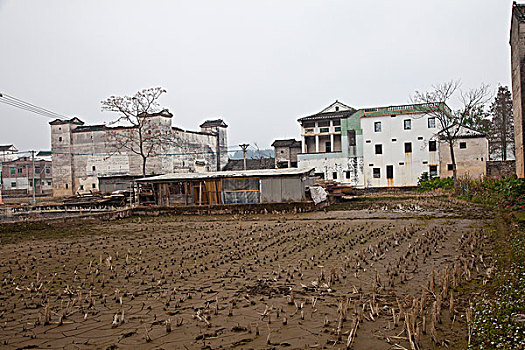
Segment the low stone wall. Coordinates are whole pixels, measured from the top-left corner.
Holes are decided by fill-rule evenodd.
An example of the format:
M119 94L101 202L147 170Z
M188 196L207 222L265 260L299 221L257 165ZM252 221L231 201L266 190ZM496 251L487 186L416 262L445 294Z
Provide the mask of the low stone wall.
M511 176L516 174L516 167L515 160L508 160L506 161L489 161L486 163L487 171L487 176L491 178L503 178Z
M7 213L8 208L3 209L6 212L0 212L0 221L2 225L15 224L26 222L35 222L58 223L97 221L108 221L121 219L133 216L151 216L174 215L214 215L257 214L280 213L293 213L313 211L316 208L313 202L292 202L290 203L241 204L207 206L156 207L158 206L145 207L125 208L96 213L88 213L80 211L76 213L69 211L59 212L55 211L51 212L24 212L23 214Z

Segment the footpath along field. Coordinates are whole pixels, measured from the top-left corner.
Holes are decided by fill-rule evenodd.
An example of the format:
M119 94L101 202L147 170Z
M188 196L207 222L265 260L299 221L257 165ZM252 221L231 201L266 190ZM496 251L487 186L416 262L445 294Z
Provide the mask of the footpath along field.
M371 198L351 204L336 205L324 211L298 214L235 216L184 216L133 218L111 222L68 224L29 224L5 227L0 230L0 338L5 349L30 348L172 348L350 348L357 349L466 348L469 335L468 321L472 316L469 300L473 294L473 286L482 285L491 274L492 266L485 252L486 229L492 224L493 216L486 209L443 197Z

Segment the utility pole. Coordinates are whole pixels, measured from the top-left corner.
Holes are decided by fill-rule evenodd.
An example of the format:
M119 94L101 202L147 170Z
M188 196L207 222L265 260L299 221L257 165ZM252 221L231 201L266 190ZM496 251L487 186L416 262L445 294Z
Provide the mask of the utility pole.
M244 170L246 170L246 151L249 146L249 144L240 144L239 146L242 148L243 152L243 156Z
M34 205L36 204L36 193L35 174L35 157L34 159L35 151L33 150L31 151L32 159L32 198L33 196L31 204Z

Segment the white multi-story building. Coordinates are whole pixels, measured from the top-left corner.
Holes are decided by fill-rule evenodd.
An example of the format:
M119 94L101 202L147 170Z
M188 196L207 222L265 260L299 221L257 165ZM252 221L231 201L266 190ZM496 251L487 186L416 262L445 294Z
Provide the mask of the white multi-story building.
M365 187L392 187L415 186L422 173L426 172L432 176L439 176L438 121L431 115L427 114L428 108L435 108L431 105L403 105L378 108L366 108L361 118L361 127L364 135L363 156L365 162L364 167Z

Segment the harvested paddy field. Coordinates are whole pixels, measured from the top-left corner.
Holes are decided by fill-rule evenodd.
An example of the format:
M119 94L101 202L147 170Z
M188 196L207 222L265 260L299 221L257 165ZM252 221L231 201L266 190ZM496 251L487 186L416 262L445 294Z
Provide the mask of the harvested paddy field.
M466 348L468 334L466 319L470 317L466 290L474 281L483 279L490 267L483 254L484 227L490 224L489 215L481 209L465 203L439 198L407 198L400 204L387 199L374 200L367 205L340 205L328 210L309 213L238 216L176 216L151 218L137 217L114 222L17 226L2 229L0 235L0 336L3 348L166 348L208 349L227 348L351 348L355 349Z

